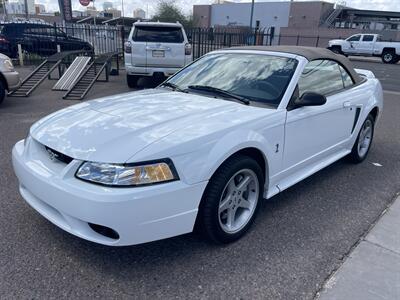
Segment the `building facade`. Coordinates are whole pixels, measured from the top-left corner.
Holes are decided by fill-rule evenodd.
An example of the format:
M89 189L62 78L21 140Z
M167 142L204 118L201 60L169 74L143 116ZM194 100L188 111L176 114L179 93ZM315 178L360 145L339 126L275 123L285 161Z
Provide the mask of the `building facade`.
M267 28L275 27L275 33L290 36L307 35L331 37L345 37L351 34L362 32L374 32L381 33L386 39L397 39L400 35L400 12L375 11L350 8L345 6L323 1L288 1L284 2L255 2L252 27ZM250 27L251 2L243 3L224 2L207 5L194 5L193 8L194 19L199 27L205 28L222 26L239 27Z

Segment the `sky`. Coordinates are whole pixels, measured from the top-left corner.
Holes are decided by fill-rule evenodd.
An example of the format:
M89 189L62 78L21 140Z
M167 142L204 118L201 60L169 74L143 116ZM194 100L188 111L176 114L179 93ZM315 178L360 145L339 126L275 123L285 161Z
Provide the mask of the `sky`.
M105 1L114 3L114 8L121 9L122 5L122 1L124 2L124 6L125 16L133 16L133 10L137 8L141 8L148 12L151 17L154 13L158 2L157 0L95 0L95 5L98 10L102 10L102 5ZM400 11L400 0L346 0L346 5L350 7L361 9L381 10ZM187 14L191 13L194 4L209 4L216 1L212 0L175 0L176 4ZM58 11L58 0L35 0L35 3L40 3L45 5L47 11ZM71 0L73 10L85 10L85 8L79 4L79 0ZM248 2L251 0L232 0L235 2ZM254 0L257 2L268 2L268 0ZM328 2L336 2L333 0L325 0ZM272 0L275 1L289 1L287 0Z

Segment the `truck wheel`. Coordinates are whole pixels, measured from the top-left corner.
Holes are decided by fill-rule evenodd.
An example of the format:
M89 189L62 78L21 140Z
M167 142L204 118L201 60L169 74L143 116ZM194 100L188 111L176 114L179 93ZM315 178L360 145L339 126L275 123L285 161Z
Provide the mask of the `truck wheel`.
M137 87L137 83L139 79L139 77L134 75L127 75L127 83L130 88L135 88Z
M337 54L344 55L340 46L332 46L330 50L335 53Z
M393 50L384 50L382 54L382 61L383 63L392 64L396 63L397 56Z
M0 80L0 105L3 102L5 97L6 91L3 83Z

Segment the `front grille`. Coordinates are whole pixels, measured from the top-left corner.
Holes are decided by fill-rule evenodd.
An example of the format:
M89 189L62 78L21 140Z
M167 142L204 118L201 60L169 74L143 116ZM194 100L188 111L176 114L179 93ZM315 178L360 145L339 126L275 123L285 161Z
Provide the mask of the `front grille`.
M51 160L57 160L63 163L68 164L73 160L73 158L63 154L57 151L46 146L45 147L45 148L49 155Z

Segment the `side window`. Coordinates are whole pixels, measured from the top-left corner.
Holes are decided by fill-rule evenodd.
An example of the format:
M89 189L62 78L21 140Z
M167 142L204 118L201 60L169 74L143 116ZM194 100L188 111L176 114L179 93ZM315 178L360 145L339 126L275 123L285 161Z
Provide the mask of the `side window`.
M339 64L333 61L329 60L316 60L308 63L305 68L298 82L299 92L300 97L306 92L313 92L325 95L344 89L344 85L340 68Z
M30 34L41 35L43 34L43 29L39 27L27 27L24 29L24 33Z
M351 37L346 40L350 42L360 41L361 35L354 35L356 36L351 36Z
M349 74L343 67L339 65L340 70L342 75L343 83L345 88L350 87L350 86L355 85L354 84L353 80Z
M363 42L372 42L374 38L374 36L372 35L364 35L362 39Z

